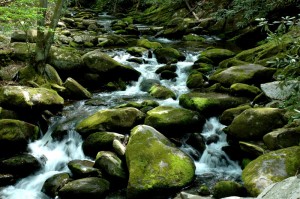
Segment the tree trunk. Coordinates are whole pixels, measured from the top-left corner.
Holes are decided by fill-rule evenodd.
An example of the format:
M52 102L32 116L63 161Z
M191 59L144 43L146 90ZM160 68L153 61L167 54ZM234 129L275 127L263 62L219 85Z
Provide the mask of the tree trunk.
M186 5L190 12L192 12L193 15L198 22L199 20L199 19L189 4L188 0L184 0L186 4Z
M53 44L55 31L62 12L62 8L65 1L66 0L57 0L55 6L55 8L53 14L51 18L50 24L47 32L45 32L46 9L48 6L48 0L39 0L40 2L40 6L42 9L42 16L38 21L38 27L36 47L35 67L37 71L41 74L43 74L48 56L50 51L51 45Z

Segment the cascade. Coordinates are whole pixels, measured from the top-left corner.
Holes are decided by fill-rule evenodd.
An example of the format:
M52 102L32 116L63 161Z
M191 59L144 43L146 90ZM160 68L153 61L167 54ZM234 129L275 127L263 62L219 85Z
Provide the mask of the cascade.
M173 90L179 96L189 90L186 86L187 74L188 69L192 66L197 57L197 53L186 52L186 60L177 63L177 68L176 72L178 76L175 80L160 80L158 75L154 72L164 64L158 64L155 57L150 58L146 55L143 56L144 63L140 65L125 61L131 57L125 50L119 50L114 52L114 59L119 62L132 66L142 74L138 81L129 85L125 91L120 91L96 93L93 95L93 99L103 99L108 106L87 106L84 101L77 102L64 108L61 116L57 116L52 118L50 127L43 137L39 140L30 143L28 147L31 154L40 160L44 167L36 173L21 180L12 186L9 186L0 191L0 198L5 199L21 199L25 198L36 199L48 199L50 198L41 192L42 186L46 179L58 173L65 172L70 172L67 166L68 162L75 159L88 159L84 154L81 148L82 142L81 136L74 130L76 122L79 120L78 115L82 118L100 109L110 108L125 102L119 99L128 98L133 99L136 101L142 101L150 96L145 92L140 90L140 83L145 79L152 79L159 80L161 84ZM206 138L214 134L219 136L219 142L208 144L200 160L195 162L197 170L195 175L201 175L207 173L217 173L226 176L236 178L240 175L241 170L237 164L229 159L225 153L220 149L227 144L226 142L226 135L221 131L224 126L219 123L216 118L211 118L205 125L202 135ZM71 120L67 136L60 141L52 139L51 134L58 124ZM178 100L169 99L167 100L158 100L160 105L179 106Z

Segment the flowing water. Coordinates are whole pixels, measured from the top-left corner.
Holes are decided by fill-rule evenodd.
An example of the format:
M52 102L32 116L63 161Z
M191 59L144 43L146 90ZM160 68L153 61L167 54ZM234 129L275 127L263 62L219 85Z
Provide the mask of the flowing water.
M143 57L144 61L143 65L125 61L132 57L124 50L118 50L111 54L116 61L132 66L142 74L138 81L129 85L125 91L117 91L111 92L95 93L92 100L96 101L98 100L104 102L97 106L88 105L87 101L80 101L65 107L62 112L62 116L56 116L51 119L51 124L48 130L41 139L31 143L28 147L31 154L41 161L43 165L42 169L36 173L19 181L15 185L4 188L0 193L0 199L22 199L26 198L35 199L46 199L50 198L41 192L42 186L46 179L58 173L65 172L70 172L66 164L71 160L76 159L88 159L83 153L81 148L82 140L79 134L75 130L75 124L81 119L101 109L109 108L124 103L129 100L139 102L150 98L149 94L140 90L140 83L145 79L152 79L159 80L161 84L171 89L179 96L184 93L189 92L186 86L187 72L197 58L198 52L184 52L187 60L177 63L177 72L178 77L174 80L161 80L155 71L164 64L158 64L155 57L148 57L147 53ZM216 134L219 138L219 142L208 144L199 161L195 161L196 169L196 175L203 175L209 173L219 174L221 178L234 179L238 178L241 174L241 170L237 163L231 161L225 153L220 149L227 145L226 136L222 131L223 125L221 125L215 117L208 120L203 129L202 135L206 138ZM59 124L64 124L65 122L68 126L68 133L64 139L60 141L52 140L51 133L55 130ZM169 99L167 100L156 100L162 105L174 106L179 107L178 100ZM172 43L172 41L162 38L157 39L166 42Z

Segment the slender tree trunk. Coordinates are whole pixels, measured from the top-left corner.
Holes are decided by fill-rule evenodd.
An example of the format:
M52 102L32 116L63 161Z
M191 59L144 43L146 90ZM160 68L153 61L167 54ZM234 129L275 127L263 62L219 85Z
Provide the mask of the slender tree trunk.
M193 10L189 4L188 0L184 0L186 4L186 5L190 12L192 12L193 15L198 22L199 20L199 18L198 17Z
M48 0L39 0L40 2L40 7L42 8L41 13L42 11L42 16L38 21L38 32L37 36L36 49L35 66L37 71L41 74L43 74L46 63L50 50L52 43L53 45L55 31L62 12L63 5L65 1L66 0L57 0L55 6L55 7L51 20L49 27L45 33L46 26L45 28L46 14L46 9L48 6Z

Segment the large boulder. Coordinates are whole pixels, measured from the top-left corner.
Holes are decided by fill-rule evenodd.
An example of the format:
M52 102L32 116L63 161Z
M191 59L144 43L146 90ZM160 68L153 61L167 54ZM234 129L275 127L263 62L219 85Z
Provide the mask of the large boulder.
M180 96L179 101L180 105L184 107L185 108L194 110L198 111L201 115L210 116L217 115L221 113L226 109L236 107L247 102L247 99L243 98L235 97L225 94L210 92L211 93L191 92L190 93L184 94Z
M271 80L273 75L276 71L275 69L263 67L264 66L253 64L246 64L248 65L234 66L233 66L220 72L216 72L208 79L213 82L218 82L226 86L230 86L235 83L243 83L251 85L252 84L258 85L259 84L267 82Z
M263 192L258 195L257 199L275 199L288 198L293 199L300 198L300 177L298 174L297 176L293 176L288 178L284 180L273 184L267 187Z
M251 195L256 197L258 195L267 187L275 182L279 182L298 173L300 165L300 159L298 158L300 155L300 146L295 146L283 149L282 149L265 154L250 162L245 168L242 173L242 179L247 190Z
M190 73L188 77L186 83L187 87L191 89L196 88L200 88L204 87L205 83L205 80L202 73L197 71L194 71Z
M173 48L169 47L165 48L159 48L155 50L154 49L154 53L156 57L158 62L161 63L176 63L176 62L185 60L185 56L177 50Z
M167 198L171 193L173 194L181 188L185 187L193 181L195 173L195 166L193 160L187 155L175 147L167 138L150 126L144 125L140 125L132 129L130 139L127 146L126 154L126 160L129 171L129 178L127 190L127 197L130 198L154 198Z
M0 89L0 105L4 107L7 107L13 109L20 109L32 110L32 109L36 110L37 109L42 110L49 109L47 110L62 108L62 107L64 103L64 99L58 95L56 91L50 89L44 88L34 88L22 86L2 86Z
M156 42L151 42L147 39L139 39L137 42L137 46L142 47L149 49L153 49L153 50L157 49L162 48L162 45L160 43Z
M124 135L112 132L95 132L97 133L90 134L84 141L82 145L82 148L85 154L91 156L91 157L95 157L98 152L101 151L112 151L113 149L113 142L115 139L119 140L123 140L125 136Z
M95 177L90 177L88 178L84 178L72 181L63 186L59 191L58 194L61 199L78 199L85 198L94 199L105 198L106 195L109 190L110 186L110 184L107 180Z
M71 181L70 175L67 173L58 173L47 179L44 183L42 188L42 192L46 194L51 197L55 198L58 194L59 189L61 188L67 183Z
M129 66L124 65L116 61L108 55L104 53L99 50L95 50L90 52L89 52L82 56L83 61L87 68L89 72L89 73L96 74L97 76L98 83L105 83L118 80L121 79L125 81L137 81L141 73Z
M205 50L199 55L208 58L214 62L216 64L217 64L222 61L229 58L233 57L235 54L235 53L227 49L212 48L210 49Z
M1 147L0 154L10 154L23 151L25 150L30 140L32 141L38 138L38 136L39 128L36 126L22 121L10 119L1 119L0 122L0 143Z
M153 127L157 130L168 136L173 136L177 134L179 134L183 135L197 130L201 130L202 126L205 122L205 118L199 114L195 111L187 110L189 109L171 107L167 106L159 106L147 112L147 115L145 119L145 124Z
M68 73L64 75L64 76L72 74L78 72L81 68L82 70L83 62L81 57L81 53L77 50L73 48L69 47L60 48L56 47L52 47L49 54L49 63L59 71L61 72Z
M116 132L120 131L121 133L125 133L128 131L143 120L145 115L140 111L136 108L126 107L127 108L111 109L101 110L83 120L78 124L77 123L76 129L79 133L86 136L94 132L101 131L116 131Z
M287 120L284 116L284 112L280 109L274 108L252 108L246 110L236 117L229 126L224 129L226 133L234 137L239 140L260 140L266 134L270 132L274 129L282 127L286 124Z
M150 93L150 95L158 99L167 99L169 98L176 99L176 94L170 89L166 87L161 85L156 84L154 85L150 88L148 92Z
M13 174L16 178L21 177L25 177L31 174L32 174L41 168L41 165L39 161L33 156L29 154L19 154L21 155L16 155L7 159L2 160L0 163L0 168L1 172Z
M268 149L272 150L290 147L299 145L300 141L300 127L295 127L293 128L283 128L275 129L274 131L270 132L263 136L263 140Z
M240 114L247 109L252 108L251 106L247 104L248 105L243 105L233 108L228 109L223 112L220 117L220 122L225 125L230 125L234 118Z
M230 88L230 93L235 96L239 96L248 97L249 99L253 99L254 98L262 92L260 89L255 86L250 85L241 83L234 83L236 84L232 84Z

